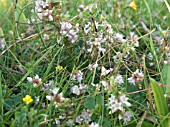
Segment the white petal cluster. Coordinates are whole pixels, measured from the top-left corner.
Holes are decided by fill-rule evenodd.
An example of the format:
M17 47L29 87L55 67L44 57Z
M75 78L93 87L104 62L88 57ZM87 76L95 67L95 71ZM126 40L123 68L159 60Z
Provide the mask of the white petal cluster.
M38 18L42 20L44 19L45 20L49 21L53 21L53 15L52 17L53 10L50 10L48 9L49 5L47 1L45 2L42 0L38 0L36 1L35 2L35 10L37 13Z
M73 25L68 22L60 22L60 31L61 35L66 35L66 38L67 36L69 40L73 43L78 39L78 35L77 34L79 30L79 28L78 30L79 24L75 24L77 25L75 27L71 26Z
M110 96L109 101L107 105L109 110L110 109L112 110L109 112L110 114L114 113L118 111L124 112L125 108L124 110L124 106L127 107L131 106L132 105L128 102L128 98L124 95L122 95L117 98L112 94L111 93L111 98Z
M132 77L128 78L129 83L134 84L134 86L136 82L139 82L143 81L144 75L141 70L140 72L138 68L132 75Z
M28 82L34 83L33 84L33 86L36 87L42 83L42 79L38 77L40 76L36 75L34 78L28 77L27 78Z
M84 123L83 122L87 124L91 121L91 117L92 113L90 110L83 110L83 111L80 115L76 117L76 123L80 124Z
M99 124L92 122L89 127L100 127Z

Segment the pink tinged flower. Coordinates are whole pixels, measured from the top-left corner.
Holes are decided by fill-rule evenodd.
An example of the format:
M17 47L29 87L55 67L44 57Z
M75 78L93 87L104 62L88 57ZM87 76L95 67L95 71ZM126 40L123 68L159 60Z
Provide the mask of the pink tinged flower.
M118 74L115 79L114 82L120 84L124 84L123 78L122 75Z
M79 84L79 89L82 90L86 89L87 87L87 85L83 84Z
M128 78L129 83L136 85L135 84L136 81L134 77L129 77L131 78Z
M78 86L76 85L71 88L71 89L74 94L79 95L80 95L80 90Z
M59 89L60 88L54 88L52 91L53 94L56 95L58 93Z
M78 38L77 32L75 32L75 30L71 29L73 30L70 30L68 34L67 33L67 37L69 38L69 41L70 39L73 44Z
M43 16L47 18L48 21L53 21L53 17L52 14L53 10L47 10L49 9L45 10L43 13Z
M83 79L83 74L80 70L77 72L75 72L72 78L73 80L76 79L80 84Z
M39 1L35 1L35 9L39 14L39 12L43 12L44 9L49 6L47 2L45 2L42 0L37 0Z
M32 83L33 81L33 86L35 87L42 83L41 81L41 77L40 79L38 75L36 75L33 80Z
M130 32L130 38L132 39L132 43L133 43L135 47L139 47L138 35L137 37L137 34L136 36L134 32Z
M137 82L141 82L143 80L144 76L142 72L139 72L139 69L138 69L133 73L131 78L128 78L129 83L135 84Z
M37 13L38 18L41 20L43 19L43 13Z
M72 25L70 23L66 22L60 22L60 33L63 35L67 33L72 27Z
M66 99L64 98L62 93L61 93L57 95L56 99L56 103L59 103L64 101Z
M123 35L118 33L117 32L114 38L116 41L124 43L122 42L127 42L125 41L127 40L123 39Z
M46 2L42 1L40 5L43 7L41 8L45 8L49 6L50 5Z
M119 97L121 102L127 106L128 106L128 107L132 105L128 102L129 97L128 99L125 95L123 95Z
M35 9L38 13L43 11L43 8L41 6L42 0L37 0L39 1L35 1Z

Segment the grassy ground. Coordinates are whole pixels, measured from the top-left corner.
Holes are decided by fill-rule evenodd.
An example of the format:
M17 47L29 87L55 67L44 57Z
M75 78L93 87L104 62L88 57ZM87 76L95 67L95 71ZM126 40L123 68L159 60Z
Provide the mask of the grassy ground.
M33 0L18 0L18 3L14 0L0 0L0 101L0 126L4 127L8 126L15 127L59 126L66 127L115 127L127 127L150 127L155 126L170 127L170 110L169 106L170 92L170 48L169 50L170 36L169 28L170 20L170 9L168 0L137 0L135 1L127 0L50 0L47 3Z

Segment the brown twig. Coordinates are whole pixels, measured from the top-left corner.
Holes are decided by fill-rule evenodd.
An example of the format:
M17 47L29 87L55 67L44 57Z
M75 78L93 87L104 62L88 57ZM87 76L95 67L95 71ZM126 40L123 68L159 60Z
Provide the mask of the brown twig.
M8 71L10 71L10 72L22 75L26 75L25 74L24 72L20 72L12 69L10 67L9 69L5 67L0 65L0 68L5 69Z
M30 36L23 39L17 40L16 42L9 46L4 50L2 52L0 55L1 56L8 50L12 47L19 43L20 43L24 41L28 41L33 39L39 36L40 33L41 35L44 31L44 30L39 33L37 33L35 34Z

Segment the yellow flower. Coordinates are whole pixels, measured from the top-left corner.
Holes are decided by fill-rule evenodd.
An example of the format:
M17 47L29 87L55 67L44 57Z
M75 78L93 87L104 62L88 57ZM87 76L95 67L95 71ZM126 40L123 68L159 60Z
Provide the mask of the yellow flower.
M102 15L100 15L100 19L103 20L107 19Z
M56 68L56 72L58 72L62 70L64 68L62 66L58 65L58 66L54 68Z
M130 3L129 7L133 8L135 11L137 8L137 6L135 0L134 0Z
M21 99L27 104L28 104L32 102L33 100L30 95L26 95L25 98Z

